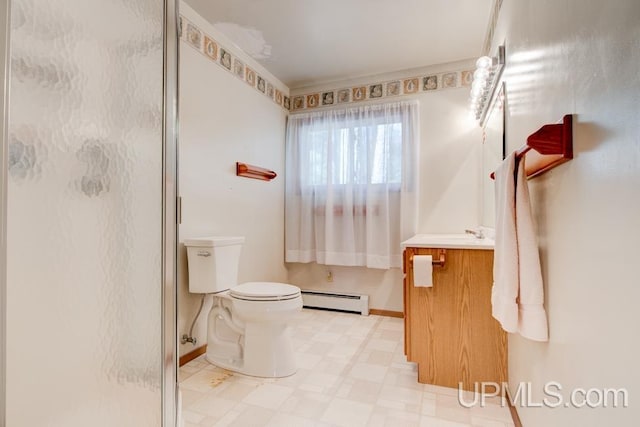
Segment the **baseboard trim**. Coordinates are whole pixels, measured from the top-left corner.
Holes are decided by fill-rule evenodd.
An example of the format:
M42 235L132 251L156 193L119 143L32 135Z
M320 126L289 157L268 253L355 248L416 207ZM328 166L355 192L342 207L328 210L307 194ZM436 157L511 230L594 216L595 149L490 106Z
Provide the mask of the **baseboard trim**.
M510 396L508 394L507 396L507 400L509 407L509 408L514 425L514 427L522 427L522 424L518 414L515 406L512 401Z
M404 318L404 316L403 312L387 310L373 309L369 309L369 314L372 315L377 315L390 317L399 318Z
M195 349L190 352L185 354L179 358L179 366L181 367L187 363L198 357L206 352L207 345L206 344L202 346Z

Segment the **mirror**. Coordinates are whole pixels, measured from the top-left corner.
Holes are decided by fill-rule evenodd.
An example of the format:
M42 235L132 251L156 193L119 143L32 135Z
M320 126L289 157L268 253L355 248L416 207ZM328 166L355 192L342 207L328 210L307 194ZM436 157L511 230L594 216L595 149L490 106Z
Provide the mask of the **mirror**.
M482 188L481 224L486 227L495 228L495 210L494 181L490 178L490 174L496 169L505 157L505 111L506 107L505 86L504 81L496 92L496 94L489 108L483 131L483 137L481 178Z

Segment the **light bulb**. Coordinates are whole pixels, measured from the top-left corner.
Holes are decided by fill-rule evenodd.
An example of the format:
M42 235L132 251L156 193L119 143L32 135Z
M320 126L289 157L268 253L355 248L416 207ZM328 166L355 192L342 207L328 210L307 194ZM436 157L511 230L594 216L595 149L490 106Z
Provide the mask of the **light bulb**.
M473 78L474 76L474 81L477 80L482 80L486 79L489 75L489 73L488 69L484 68L478 68L474 73Z
M486 84L484 80L474 80L471 87L473 92L474 89L478 90L482 90L482 89Z
M480 69L487 69L493 65L493 59L487 56L483 56L478 59L476 63L476 67Z

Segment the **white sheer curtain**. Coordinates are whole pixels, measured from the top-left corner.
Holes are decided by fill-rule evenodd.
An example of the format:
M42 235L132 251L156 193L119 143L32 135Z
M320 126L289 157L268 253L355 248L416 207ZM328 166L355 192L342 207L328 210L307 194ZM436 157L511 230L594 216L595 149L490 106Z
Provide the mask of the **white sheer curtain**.
M415 234L417 211L417 155L419 140L418 102L401 102L366 106L341 110L327 110L290 116L287 124L286 171L286 262L314 262L331 265L358 266L385 269L401 266L401 241Z

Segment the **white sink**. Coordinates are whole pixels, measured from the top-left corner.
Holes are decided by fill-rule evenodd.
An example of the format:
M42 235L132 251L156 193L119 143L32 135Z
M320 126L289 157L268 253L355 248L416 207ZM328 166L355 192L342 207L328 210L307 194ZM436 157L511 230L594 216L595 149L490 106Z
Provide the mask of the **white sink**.
M489 238L478 239L474 235L468 234L419 234L401 243L403 249L407 247L430 248L457 249L469 249L492 250L495 244L494 240Z

